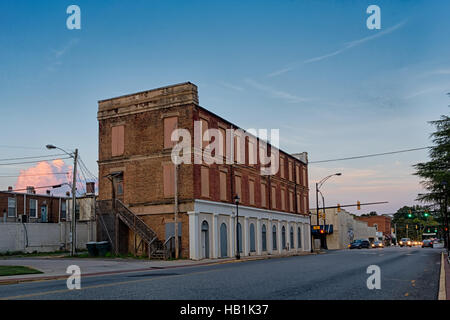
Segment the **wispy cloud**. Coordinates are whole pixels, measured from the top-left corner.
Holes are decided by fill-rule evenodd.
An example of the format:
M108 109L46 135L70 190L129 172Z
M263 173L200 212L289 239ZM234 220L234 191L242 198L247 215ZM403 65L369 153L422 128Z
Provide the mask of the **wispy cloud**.
M260 83L254 80L250 79L245 79L244 81L249 85L256 89L257 89L266 93L273 97L282 99L289 103L299 103L303 102L310 101L310 99L294 95L290 93L276 89L266 85Z
M273 72L267 75L267 77L272 77L280 75L290 71L303 64L307 64L320 61L340 54L352 48L360 45L367 42L391 33L400 28L406 24L406 20L391 27L377 33L373 35L349 42L345 43L343 48L337 50L326 54L307 59L303 61L299 62L292 63L288 66L281 69Z
M224 87L237 91L244 91L244 88L229 83L223 82L218 83Z
M48 68L49 71L55 71L58 66L62 65L62 60L61 62L62 57L68 53L72 48L78 44L79 40L78 38L74 38L70 40L62 47L61 48L52 50L52 54L51 58L52 62L50 64Z

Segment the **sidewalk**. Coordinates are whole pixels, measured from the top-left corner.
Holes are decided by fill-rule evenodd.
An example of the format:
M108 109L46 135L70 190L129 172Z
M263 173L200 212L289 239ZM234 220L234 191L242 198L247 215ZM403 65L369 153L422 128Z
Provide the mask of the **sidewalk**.
M0 277L0 285L20 283L22 282L64 279L70 276L66 272L68 266L73 265L79 266L81 270L82 276L96 276L132 272L155 270L218 264L243 262L247 261L286 257L297 255L307 255L312 253L305 252L296 254L286 255L275 255L253 256L241 257L240 261L233 258L193 260L172 260L168 261L160 260L127 259L113 258L108 259L96 258L35 257L23 258L13 258L0 259L0 265L19 266L25 266L33 268L43 272L43 274L38 274L7 276Z
M448 258L447 253L444 253L444 257L445 273L445 282L446 300L450 300L450 262Z

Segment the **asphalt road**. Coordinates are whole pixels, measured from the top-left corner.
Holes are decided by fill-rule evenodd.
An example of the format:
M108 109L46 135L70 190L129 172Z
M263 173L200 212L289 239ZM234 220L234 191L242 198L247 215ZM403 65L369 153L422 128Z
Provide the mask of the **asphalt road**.
M324 254L300 256L204 266L164 269L155 269L150 271L81 278L81 290L68 290L65 280L34 282L0 286L0 299L61 299L65 300L80 299L86 300L125 299L139 300L144 299L187 299L191 300L204 299L262 299L330 299L334 300L411 299L437 299L438 291L441 249L423 248L397 248L391 247L382 249L361 249L333 251ZM366 272L369 265L378 265L381 271L381 289L367 289L367 280L370 275Z

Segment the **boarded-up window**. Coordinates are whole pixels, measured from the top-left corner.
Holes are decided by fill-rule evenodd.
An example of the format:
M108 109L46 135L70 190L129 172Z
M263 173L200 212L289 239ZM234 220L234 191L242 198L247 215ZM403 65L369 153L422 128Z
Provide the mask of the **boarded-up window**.
M290 191L289 194L289 211L292 212L294 211L294 203L293 192Z
M277 208L276 199L276 187L274 186L272 186L271 197L271 204L272 208L276 209Z
M307 185L306 169L303 167L302 168L303 177L302 185L306 187Z
M210 138L209 135L206 134L207 129L208 131L209 126L208 121L204 119L201 119L201 129L203 139L202 146L204 148L209 145L210 141L209 143Z
M261 184L261 205L262 207L266 207L266 196L267 198L266 191L266 184L262 183Z
M173 131L177 128L178 118L176 117L166 117L168 118L164 118L164 148L172 148L175 144L177 142L171 141L171 136Z
M164 197L173 197L174 195L174 165L172 164L167 164L163 165L163 185Z
M202 166L201 169L201 196L204 197L209 197L209 168L204 166Z
M286 208L285 203L286 205L286 191L287 190L283 189L281 191L281 210L285 210Z
M122 125L120 126L116 126L112 127L112 156L118 156L123 155L124 151L124 126Z
M284 157L280 157L280 176L281 178L285 178L285 161Z
M255 203L254 189L255 185L254 180L249 180L249 201L250 205L254 205Z
M296 170L296 183L299 184L300 184L300 168L297 164L295 167L296 168L295 172Z
M297 213L301 213L303 211L301 210L302 206L300 194L297 194L296 198L297 200Z
M256 146L257 144L256 139L249 139L248 142L248 159L249 165L256 165L257 161L257 150Z
M307 205L307 198L305 195L303 198L303 213L307 213L307 208L308 210Z
M242 203L241 183L241 177L239 176L235 176L235 192L239 197L241 200Z
M227 200L227 182L226 184L227 177L227 173L222 171L220 171L220 199L223 200Z
M219 128L219 131L221 135L222 139L222 147L223 148L219 149L219 155L221 156L225 156L226 154L226 130L223 128ZM218 147L220 148L220 146Z
M288 169L289 179L291 181L293 181L293 165L292 161L289 161L288 165Z

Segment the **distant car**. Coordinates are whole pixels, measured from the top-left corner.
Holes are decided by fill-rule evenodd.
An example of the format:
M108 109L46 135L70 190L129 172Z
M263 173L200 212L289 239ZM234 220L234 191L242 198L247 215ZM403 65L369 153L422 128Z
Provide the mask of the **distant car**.
M410 238L402 238L399 242L400 247L407 246L412 247L413 244Z
M363 239L359 239L354 241L349 245L350 250L351 249L353 249L370 248L370 244L369 240Z
M374 241L371 245L372 248L384 248L384 246L383 242L379 241Z
M433 248L433 241L428 239L427 240L423 240L422 244L422 248L429 247Z

